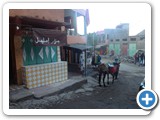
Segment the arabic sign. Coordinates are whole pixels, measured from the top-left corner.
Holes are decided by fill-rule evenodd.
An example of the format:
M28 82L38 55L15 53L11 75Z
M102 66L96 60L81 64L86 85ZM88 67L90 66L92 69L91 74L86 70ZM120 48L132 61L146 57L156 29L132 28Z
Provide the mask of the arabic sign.
M67 44L67 36L65 32L62 32L58 30L45 29L33 28L32 27L33 33L34 45L39 46L63 46Z

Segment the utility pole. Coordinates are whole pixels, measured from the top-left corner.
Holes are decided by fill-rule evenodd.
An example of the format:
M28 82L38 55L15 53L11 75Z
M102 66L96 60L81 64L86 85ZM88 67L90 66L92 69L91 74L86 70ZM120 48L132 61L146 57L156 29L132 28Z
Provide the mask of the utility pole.
M87 43L86 41L86 45L84 46L86 46L85 51L85 78L87 75ZM86 16L84 16L84 32L86 40L87 41L87 25L86 20Z
M95 45L94 36L94 32L93 35L93 46L94 56L95 54Z

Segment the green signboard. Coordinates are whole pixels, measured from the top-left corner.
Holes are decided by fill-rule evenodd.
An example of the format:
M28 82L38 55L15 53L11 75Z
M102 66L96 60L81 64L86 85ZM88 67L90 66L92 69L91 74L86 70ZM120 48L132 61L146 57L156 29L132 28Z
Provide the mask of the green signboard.
M23 44L23 62L25 66L30 65L41 64L46 63L57 62L57 46L35 46L33 43L33 41L31 37L27 36L26 36L22 38Z

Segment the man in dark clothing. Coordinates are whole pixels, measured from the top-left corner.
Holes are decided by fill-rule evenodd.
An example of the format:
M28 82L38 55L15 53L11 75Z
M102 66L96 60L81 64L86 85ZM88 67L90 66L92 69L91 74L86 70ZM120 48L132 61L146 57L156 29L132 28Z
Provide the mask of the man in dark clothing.
M138 56L139 66L141 66L142 61L141 58L141 54L143 53L138 53Z
M116 58L115 57L115 61L113 63L114 66L117 66L117 70L115 74L115 79L117 79L119 72L120 63L121 63L120 59Z
M144 66L145 61L145 57L143 52L140 57L141 57L141 65Z
M98 64L101 64L101 57L98 53L97 60L98 58Z
M134 56L135 61L135 65L138 61L138 54L137 52Z

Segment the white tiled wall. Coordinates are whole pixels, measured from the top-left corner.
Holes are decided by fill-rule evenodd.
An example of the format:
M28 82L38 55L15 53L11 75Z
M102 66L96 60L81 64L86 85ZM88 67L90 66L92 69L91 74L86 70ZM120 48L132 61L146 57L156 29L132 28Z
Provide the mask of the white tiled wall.
M60 62L51 63L38 65L26 66L22 67L22 75L23 81L27 88L33 88L42 86L50 84L57 82L64 81L68 79L68 73L67 62L62 61Z

